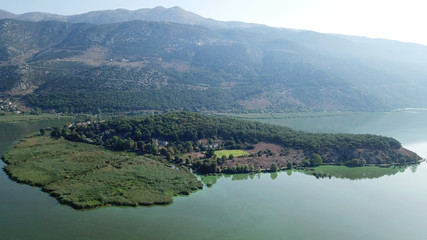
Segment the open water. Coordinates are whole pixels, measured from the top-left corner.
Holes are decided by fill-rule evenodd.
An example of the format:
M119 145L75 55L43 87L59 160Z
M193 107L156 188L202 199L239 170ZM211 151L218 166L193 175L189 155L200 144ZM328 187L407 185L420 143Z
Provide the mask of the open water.
M173 204L168 206L142 207L109 207L92 210L80 211L61 205L38 188L15 183L7 178L4 172L0 171L0 239L260 239L346 239L399 240L426 239L427 231L425 220L427 213L427 163L418 165L373 179L362 178L354 180L343 178L322 179L296 172L282 172L275 174L235 175L202 179L215 184L188 196L176 197ZM408 109L384 113L367 113L344 116L275 120L275 124L281 124L301 130L316 132L340 132L380 134L396 138L406 147L414 151L423 157L427 158L427 111L420 109ZM19 139L55 122L21 123L0 123L0 156L16 144ZM5 165L1 161L0 168Z

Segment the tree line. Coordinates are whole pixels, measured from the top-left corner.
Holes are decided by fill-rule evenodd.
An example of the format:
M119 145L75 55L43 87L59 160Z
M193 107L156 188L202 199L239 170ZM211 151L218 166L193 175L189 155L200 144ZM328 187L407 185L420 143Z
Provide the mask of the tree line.
M393 138L367 134L315 134L298 131L285 127L261 123L222 117L217 117L188 112L174 112L170 113L129 119L118 119L105 122L83 123L52 129L51 135L57 138L61 137L73 141L78 141L101 145L113 150L122 151L134 151L144 154L162 154L170 161L174 161L178 163L185 163L185 160L181 159L182 154L192 152L196 149L205 150L198 140L202 139L221 139L225 149L244 149L261 141L279 144L284 147L302 150L309 156L314 154L319 155L332 148L339 150L352 149L368 149L382 151L401 148L401 144ZM208 157L206 162L194 160L185 164L197 167L203 172L215 172L221 160L210 161ZM229 169L230 172L241 171L238 169ZM243 172L247 167L241 167ZM316 157L314 161L320 161Z

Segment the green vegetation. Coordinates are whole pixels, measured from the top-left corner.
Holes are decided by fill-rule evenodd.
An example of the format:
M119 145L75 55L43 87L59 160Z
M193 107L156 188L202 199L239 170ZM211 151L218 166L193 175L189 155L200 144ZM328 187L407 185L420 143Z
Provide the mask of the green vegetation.
M2 158L8 164L4 170L16 181L40 187L63 203L68 204L75 208L90 208L108 205L124 205L133 206L171 203L174 195L187 194L203 186L188 169L191 168L200 173L252 173L261 171L261 167L239 161L238 157L247 156L248 152L241 150L252 147L254 143L267 142L279 144L289 149L303 151L306 158L302 163L294 162L298 168L320 166L326 157L333 163L343 163L353 166L360 166L369 161L372 165L386 160L393 164L416 162L419 158L416 154L401 148L400 143L391 138L371 135L336 134L313 134L296 131L288 128L253 122L217 117L185 112L176 112L166 114L127 119L119 119L102 122L85 121L58 128L41 129L39 134L22 140L18 145ZM219 151L210 148L199 158L192 157L196 151L201 151L205 142L211 143L215 142L227 149ZM269 148L251 156L260 158L277 157ZM269 162L269 171L274 172L279 171L279 164ZM330 175L325 167L325 172L315 172L316 176ZM295 167L288 161L286 166L290 168Z
M219 151L215 151L215 154L217 158L222 158L224 156L229 157L231 154L234 157L247 156L251 154L247 152L242 150L221 150Z
M84 90L84 88L77 93L71 92L65 88L49 88L49 93L27 95L25 99L30 105L41 107L44 109L56 109L61 112L72 113L96 113L99 109L105 112L115 112L138 111L142 109L168 110L172 109L179 110L193 111L212 110L226 111L228 109L239 109L240 107L234 103L235 101L231 94L225 92L218 89L211 89L208 91L173 89L164 88L160 90L150 89L145 89L129 91L100 91ZM86 78L81 81L82 86L87 84Z
M5 170L13 180L28 184L38 186L55 197L62 203L70 205L75 208L91 208L108 205L118 205L133 206L171 203L173 196L180 194L188 194L202 186L195 176L184 168L175 169L158 157L138 156L132 153L114 152L107 150L100 146L83 143L73 142L61 139L55 140L47 136L34 136L23 140L13 149L3 157L7 165Z
M53 120L62 119L67 120L68 118L71 122L76 120L76 118L79 119L79 117L77 116L65 115L49 114L45 113L37 115L31 114L20 114L10 113L6 113L4 114L0 114L0 122L12 122L23 121L27 122L34 121L38 121Z
M227 30L206 28L193 23L189 25L158 21L153 22L137 21L98 25L68 23L52 21L28 22L3 18L0 22L0 40L5 47L0 47L0 58L4 63L0 68L0 94L12 94L31 107L70 113L95 112L99 109L105 112L115 112L149 110L167 111L171 110L235 112L266 111L372 111L403 106L422 106L426 104L422 96L424 84L418 80L412 82L404 81L408 72L413 75L410 79L420 79L426 74L425 68L420 67L425 61L426 49L414 45L412 50L397 43L386 44L388 49L401 49L394 55L384 55L383 51L373 52L366 46L377 45L377 41L366 44L336 36L324 36L310 32L297 34L292 31L263 27ZM399 65L399 69L383 61L391 58ZM371 58L366 56L366 52L377 57ZM409 53L420 53L415 57ZM411 59L419 65L407 60ZM387 87L382 86L387 81Z
M226 166L225 162L242 154L241 151L220 153L216 154L211 148L205 154L205 158L199 159L185 157L182 155L205 148L199 143L199 139L217 139L221 141L224 148L228 150L238 150L245 149L260 141L278 144L289 149L303 150L307 160L301 163L305 166L319 166L322 162L337 163L347 163L353 159L365 160L368 164L393 164L405 160L409 163L417 162L419 158L415 153L402 153L398 151L401 147L399 142L391 138L366 134L361 135L351 134L315 134L296 131L289 128L254 122L218 117L207 116L199 114L186 112L176 112L138 118L114 120L100 123L77 124L70 127L66 126L62 128L53 128L51 134L55 138L63 137L68 140L101 145L113 150L134 152L142 154L155 154L159 153L167 158L171 162L188 166L201 173L232 172L249 172L250 166ZM272 152L268 149L258 153L258 156L265 154L269 156L273 156Z
M320 155L318 154L313 154L310 160L310 165L313 166L320 166L322 163L322 159Z
M264 141L282 144L286 147L292 147L296 149L301 149L315 153L324 149L335 148L359 148L381 150L396 149L401 147L400 143L392 138L366 134L316 134L296 131L289 128L254 122L238 120L227 118L212 117L194 113L184 112L171 113L139 118L115 120L101 123L78 126L66 127L60 129L54 128L52 134L55 138L62 136L70 140L91 142L91 140L98 142L102 136L107 147L114 148L127 148L123 144L131 140L135 142L142 141L146 144L150 144L153 139L159 139L168 141L172 144L176 144L179 150L183 150L179 144L196 141L202 138L218 138L224 140L224 145L230 149L243 148L248 146L247 143L255 143L259 141ZM111 141L114 137L122 139L115 141ZM128 148L134 148L135 146L131 144Z
M363 160L355 158L350 160L349 160L344 164L350 167L354 167L365 166L366 164L366 160L362 159ZM401 158L404 160L399 159L398 162L400 165L404 165L406 164L406 160L405 158ZM403 164L402 162L403 160Z
M270 168L270 172L277 172L279 170L278 166L274 163L272 164L271 164Z

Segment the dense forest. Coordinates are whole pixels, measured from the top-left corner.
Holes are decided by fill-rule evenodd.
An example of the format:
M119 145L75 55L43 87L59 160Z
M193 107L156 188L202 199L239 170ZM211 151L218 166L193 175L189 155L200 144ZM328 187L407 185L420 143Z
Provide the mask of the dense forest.
M289 128L260 123L186 112L174 112L160 115L156 115L139 118L123 119L118 119L105 122L88 122L75 124L61 128L53 128L50 135L56 138L63 137L68 140L102 145L108 148L119 151L134 151L144 154L163 154L168 160L186 164L203 172L214 172L221 171L220 165L227 159L217 159L209 149L200 144L200 139L206 139L211 142L219 139L223 148L228 149L247 149L259 142L275 143L289 149L303 150L306 156L320 156L324 157L333 150L339 157L338 162L354 164L354 150L359 149L387 153L389 163L399 162L403 156L406 163L418 161L417 155L407 156L399 155L397 150L401 148L401 144L392 138L367 134L358 135L354 134L316 134L296 131ZM190 153L196 151L206 151L204 159L197 159L197 161L186 161L181 157L186 153Z
M27 95L25 99L33 106L38 106L44 109L55 109L61 112L70 113L98 113L99 111L106 112L121 112L147 110L159 110L164 111L173 110L196 111L212 110L217 111L224 111L240 109L241 108L233 101L234 99L231 95L215 89L211 89L206 91L171 89L170 88L157 90L153 89L134 91L92 91L70 92L64 91L54 92L43 95Z

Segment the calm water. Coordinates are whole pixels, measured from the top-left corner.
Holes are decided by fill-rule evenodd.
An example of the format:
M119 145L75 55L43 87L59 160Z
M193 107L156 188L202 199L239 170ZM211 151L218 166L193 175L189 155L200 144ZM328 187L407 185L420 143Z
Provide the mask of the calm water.
M282 172L275 174L237 175L217 178L211 177L204 181L215 182L213 186L184 197L177 197L171 206L130 208L110 207L87 211L77 211L65 206L59 205L55 199L35 188L11 182L4 173L0 173L0 239L272 239L421 239L425 239L427 232L424 220L427 213L427 164L423 163L417 167L408 168L379 178L354 180L340 178L322 179L296 172ZM427 112L415 110L377 114L362 114L354 116L317 118L293 120L281 119L281 123L301 130L314 131L369 133L381 134L394 137L423 157L427 157L427 127L426 123ZM47 123L15 124L0 123L0 155L12 147L18 139L36 130Z

